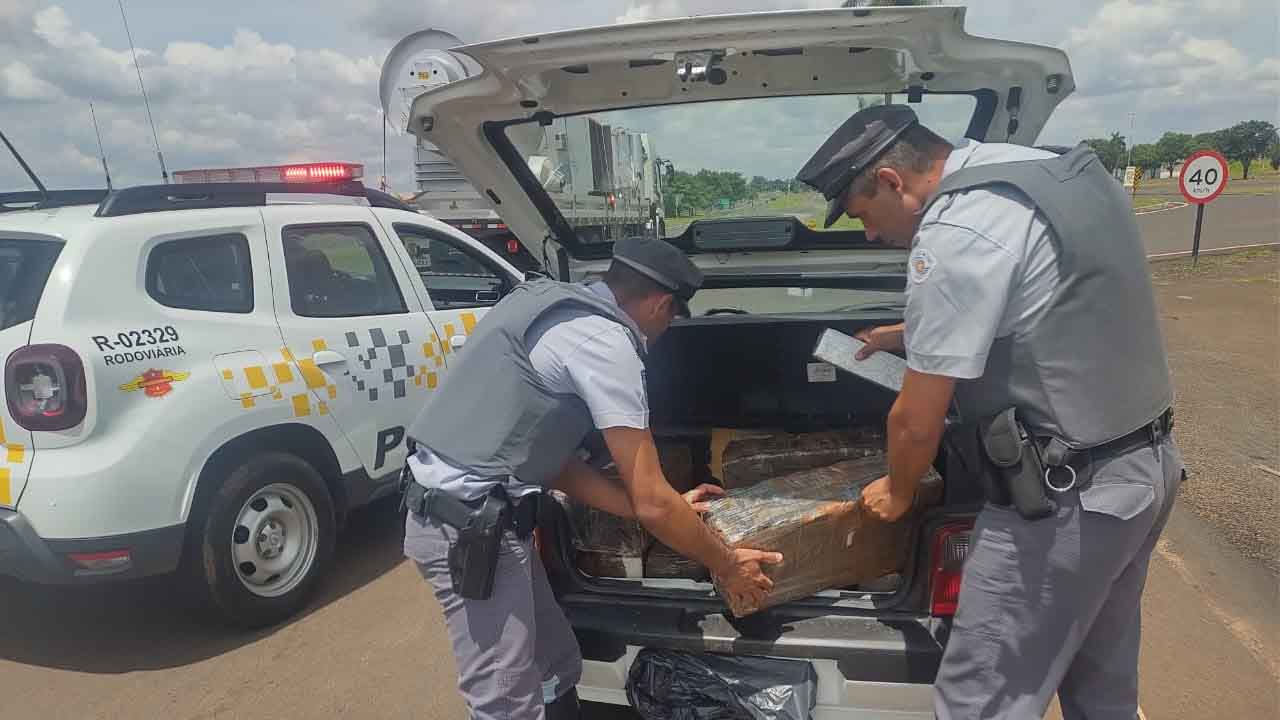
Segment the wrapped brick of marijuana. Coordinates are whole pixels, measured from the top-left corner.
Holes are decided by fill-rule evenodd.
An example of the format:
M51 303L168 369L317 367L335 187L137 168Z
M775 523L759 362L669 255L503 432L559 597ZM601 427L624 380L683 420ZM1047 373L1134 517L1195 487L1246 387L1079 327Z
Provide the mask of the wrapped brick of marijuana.
M638 521L621 518L566 498L565 502L575 530L574 543L576 565L584 573L597 577L638 578L645 575L646 553L654 540ZM667 478L678 493L692 489L694 476L691 450L686 443L658 442L660 463ZM663 573L685 572L683 563L674 560L664 564L660 558L656 565ZM602 471L608 479L621 484L616 468L611 464ZM669 578L681 575L664 575Z
M830 465L838 462L876 455L884 451L886 442L883 431L879 428L864 427L846 430L796 434L781 433L732 440L724 449L721 477L726 489L742 488L792 472Z
M729 601L730 612L739 617L826 589L856 585L902 570L911 549L916 520L922 510L940 499L941 479L932 471L923 479L915 506L902 518L889 524L872 516L860 501L863 487L887 473L887 459L882 453L872 456L771 478L746 488L730 490L724 498L713 501L706 515L707 524L731 546L781 552L785 560L779 565L764 565L765 572L776 584L760 606Z

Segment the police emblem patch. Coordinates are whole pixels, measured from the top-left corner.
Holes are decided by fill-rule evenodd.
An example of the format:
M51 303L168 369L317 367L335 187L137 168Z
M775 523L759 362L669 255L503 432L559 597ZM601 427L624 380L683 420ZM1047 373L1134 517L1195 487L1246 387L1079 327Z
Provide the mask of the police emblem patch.
M932 272L936 264L936 260L931 252L925 248L917 248L911 254L909 260L909 273L913 282L918 283L924 282Z

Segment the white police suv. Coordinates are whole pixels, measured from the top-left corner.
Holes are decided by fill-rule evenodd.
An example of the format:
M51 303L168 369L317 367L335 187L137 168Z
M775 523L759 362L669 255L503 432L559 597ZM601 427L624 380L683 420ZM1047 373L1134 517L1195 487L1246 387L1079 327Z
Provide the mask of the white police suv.
M322 576L346 512L393 492L405 455L404 428L448 374L453 357L486 309L522 278L513 267L478 241L358 182L363 168L342 162L178 174L181 184L96 191L0 194L0 358L4 359L3 401L0 405L0 573L40 583L82 583L185 571L213 608L235 623L254 627L279 621L299 609Z

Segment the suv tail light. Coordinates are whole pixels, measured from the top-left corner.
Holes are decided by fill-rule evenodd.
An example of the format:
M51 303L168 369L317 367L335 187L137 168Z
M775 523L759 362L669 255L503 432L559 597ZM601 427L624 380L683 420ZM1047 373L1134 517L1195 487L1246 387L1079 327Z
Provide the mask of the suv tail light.
M83 365L78 355L69 347L53 344L25 346L11 354L6 363L4 377L6 399L11 415L20 426L33 431L57 431L71 429L83 422L87 409L86 381Z
M963 565L968 552L973 524L969 522L945 524L935 531L932 545L930 585L930 611L933 616L946 617L954 615L958 603Z

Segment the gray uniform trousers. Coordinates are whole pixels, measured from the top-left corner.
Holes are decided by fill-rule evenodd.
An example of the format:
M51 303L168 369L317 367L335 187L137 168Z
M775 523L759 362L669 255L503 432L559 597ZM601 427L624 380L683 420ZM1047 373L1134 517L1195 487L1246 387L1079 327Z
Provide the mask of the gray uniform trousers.
M1066 720L1135 720L1137 709L1141 600L1151 553L1168 518L1184 473L1181 455L1170 436L1155 446L1148 445L1113 457L1094 458L1080 480L1086 488L1059 494L1056 515L1037 521L1026 521L1013 509L987 505L977 519L963 573L957 612L935 684L935 713L942 720L992 718L1025 720L1042 718L1056 690Z
M424 520L411 512L407 514L404 550L431 587L443 610L457 666L459 688L473 720L544 720L544 705L576 687L581 675L582 661L576 637L555 598L531 539L520 541L509 531L503 534L492 596L486 600L465 599L453 593L447 560L450 541L457 537L455 529L430 518Z

